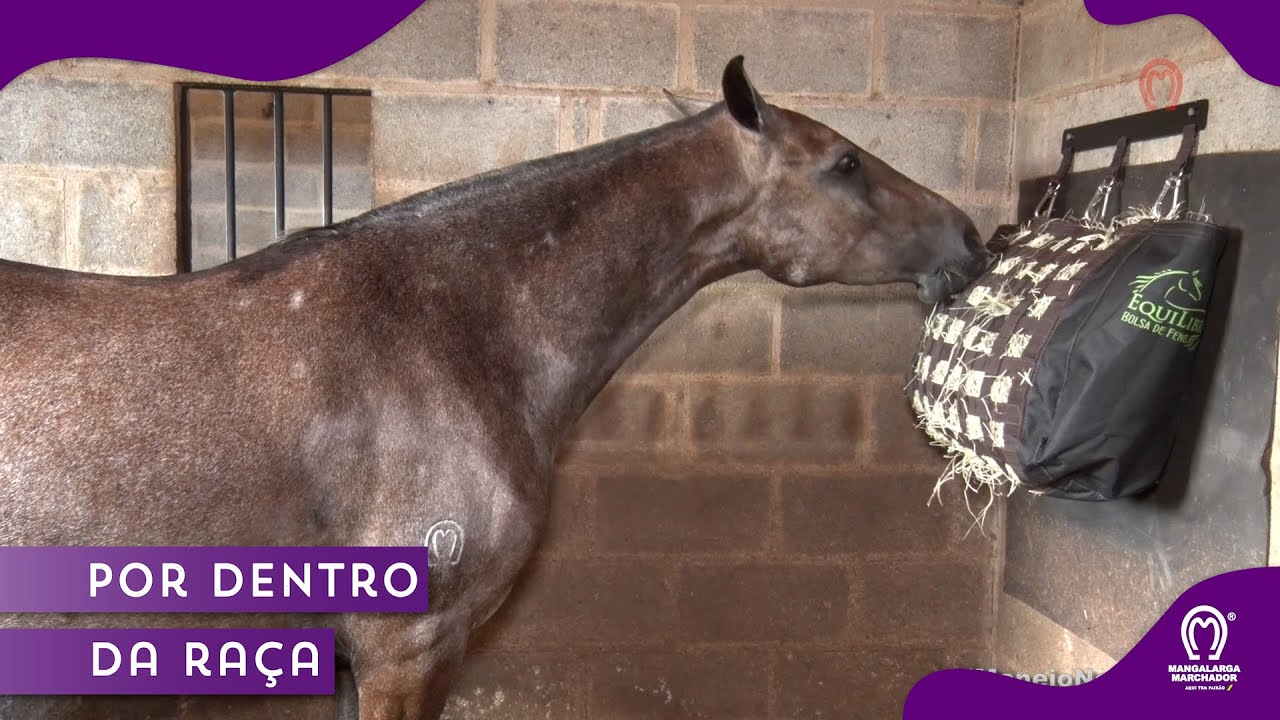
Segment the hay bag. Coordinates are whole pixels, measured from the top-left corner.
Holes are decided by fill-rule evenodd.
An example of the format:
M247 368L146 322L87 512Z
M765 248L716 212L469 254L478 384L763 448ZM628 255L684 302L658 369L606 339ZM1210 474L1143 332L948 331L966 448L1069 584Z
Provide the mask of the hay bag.
M1086 220L1036 219L1017 229L992 267L949 305L938 305L928 319L908 390L922 429L950 460L938 485L959 477L970 490L987 489L994 496L1022 487L1037 493L1083 500L1107 500L1141 493L1155 485L1170 454L1178 409L1203 332L1216 269L1226 242L1226 230L1203 219L1177 219L1175 213L1129 212L1105 224Z

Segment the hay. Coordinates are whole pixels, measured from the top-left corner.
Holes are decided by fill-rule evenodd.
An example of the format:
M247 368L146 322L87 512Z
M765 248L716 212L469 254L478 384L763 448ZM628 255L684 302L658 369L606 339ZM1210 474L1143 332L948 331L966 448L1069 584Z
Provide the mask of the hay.
M1187 218L1212 221L1205 212L1187 212L1181 202L1165 211L1149 206L1130 209L1105 222L1092 219L1075 220L1092 233L1061 239L1027 223L1009 239L1009 247L1023 245L1038 249L1045 247L1062 258L1060 262L1029 261L1019 256L998 257L989 272L970 289L963 302L947 311L936 305L926 321L919 357L908 385L919 429L945 454L946 464L927 503L940 502L943 485L958 480L963 484L965 504L976 528L983 530L988 513L998 499L1023 487L1037 495L1042 491L1027 486L1014 468L984 452L1006 448L1005 424L993 418L992 408L1008 403L1015 385L1032 386L1031 370L994 375L969 365L977 359L989 364L998 335L989 326L1006 322L1026 303L1025 317L1041 319L1059 297L1044 294L1039 287L1048 279L1070 282L1089 265L1080 252L1105 250L1120 240L1120 229L1142 222ZM1003 357L1020 358L1031 342L1031 336L1015 327L1006 336ZM1032 286L1018 294L1009 284L1028 284ZM1069 297L1075 290L1077 282L1066 289ZM949 348L941 355L938 345Z
M987 286L977 286L970 294L966 308L974 311L978 316L995 317L1000 317L1008 315L1022 303L1022 296L1014 294L1008 291L1007 284L1003 284L993 292Z
M989 394L1006 397L1013 380L1006 377L989 378L983 371L970 369L966 362L971 354L986 355L992 351L996 335L985 328L995 319L1007 316L1022 303L1023 297L1010 293L1004 284L993 291L985 286L975 286L963 308L972 314L964 344L949 342L950 354L934 362L931 369L927 361L919 362L913 382L929 383L941 389L932 401L919 390L914 393L912 403L918 418L917 426L926 434L932 444L943 449L947 464L936 482L928 503L941 502L941 492L944 485L958 478L963 483L966 510L974 521L966 534L976 528L985 535L985 519L999 496L1010 493L1020 482L1013 470L981 455L968 444L988 439L1003 442L1003 425L993 421L981 387L990 379ZM960 404L954 399L958 393L981 399L987 418L966 413L963 426L960 421ZM946 316L935 307L926 326L935 329ZM985 491L987 498L979 505L973 503L971 496ZM941 338L934 332L925 335L944 341L947 333ZM963 320L952 318L964 327Z
M1037 319L1041 319L1052 303L1056 298L1052 296L1043 295L1041 294L1034 299L1028 311L1028 316Z
M1002 357L1021 358L1032 339L1031 335L1019 331L1010 336Z

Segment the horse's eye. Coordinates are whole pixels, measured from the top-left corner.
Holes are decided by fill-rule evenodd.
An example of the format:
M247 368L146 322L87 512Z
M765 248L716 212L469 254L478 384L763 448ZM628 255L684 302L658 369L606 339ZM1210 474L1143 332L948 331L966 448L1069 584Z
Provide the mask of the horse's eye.
M833 171L842 175L850 175L860 168L861 163L856 154L849 152L841 156L834 166Z

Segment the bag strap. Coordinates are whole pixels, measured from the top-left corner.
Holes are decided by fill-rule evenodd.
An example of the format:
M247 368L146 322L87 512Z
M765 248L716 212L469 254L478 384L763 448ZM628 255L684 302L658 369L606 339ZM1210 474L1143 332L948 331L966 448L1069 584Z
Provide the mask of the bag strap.
M1045 193L1037 205L1034 214L1035 218L1051 217L1057 200L1064 183L1071 170L1074 154L1074 148L1068 143L1063 146L1063 155L1058 170L1050 180Z
M1124 175L1124 165L1127 158L1128 146L1128 138L1122 136L1118 140L1114 154L1106 176L1095 192L1083 215L1085 221L1103 222L1107 217L1110 200L1113 192L1123 185Z
M1153 213L1158 216L1162 215L1161 208L1166 195L1172 192L1171 203L1167 217L1171 219L1182 216L1185 211L1185 197L1191 173L1198 137L1198 129L1195 123L1184 125L1181 145L1174 162L1174 170L1166 180L1152 208Z

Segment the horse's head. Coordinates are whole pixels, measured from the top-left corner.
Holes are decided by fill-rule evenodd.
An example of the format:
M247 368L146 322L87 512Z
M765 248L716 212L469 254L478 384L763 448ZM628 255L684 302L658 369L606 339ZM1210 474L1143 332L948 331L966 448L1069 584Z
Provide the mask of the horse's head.
M1198 303L1202 300L1203 294L1203 285L1198 276L1199 271L1195 271L1188 275L1183 275L1179 280L1177 284L1177 289L1187 296L1193 303Z
M729 62L723 76L724 105L710 112L725 112L735 142L731 143L751 186L742 241L748 261L774 279L796 287L823 283L868 284L906 281L916 283L922 301L933 303L959 292L985 268L990 256L970 219L949 201L916 183L828 127L801 114L766 104L758 95L745 74L741 56Z
M1184 273L1179 276L1177 283L1169 288L1165 294L1165 302L1172 307L1192 313L1204 313L1203 300L1203 293L1204 287L1199 277L1199 271L1194 271L1189 274Z

